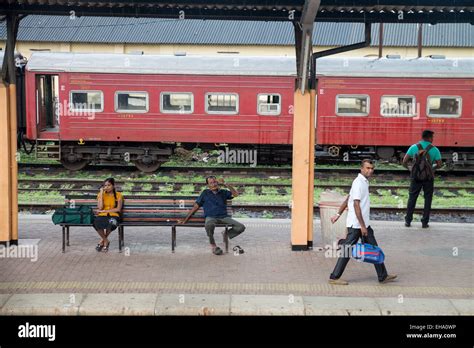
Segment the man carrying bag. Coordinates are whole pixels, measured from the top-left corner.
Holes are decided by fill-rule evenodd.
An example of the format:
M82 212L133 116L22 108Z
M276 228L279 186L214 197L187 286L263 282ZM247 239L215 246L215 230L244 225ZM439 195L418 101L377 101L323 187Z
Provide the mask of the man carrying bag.
M357 177L353 182L351 187L350 194L340 207L337 215L331 219L334 224L347 207L348 211L346 224L348 231L346 238L342 242L342 254L338 259L336 266L330 276L329 284L338 285L348 285L348 282L340 278L346 267L351 255L350 250L358 241L360 237L362 241L377 247L377 242L375 238L373 229L370 226L370 213L369 180L374 171L374 166L372 161L368 159L364 159L361 164L361 170ZM380 283L386 283L394 280L398 276L388 274L386 269L384 263L378 263L374 265Z

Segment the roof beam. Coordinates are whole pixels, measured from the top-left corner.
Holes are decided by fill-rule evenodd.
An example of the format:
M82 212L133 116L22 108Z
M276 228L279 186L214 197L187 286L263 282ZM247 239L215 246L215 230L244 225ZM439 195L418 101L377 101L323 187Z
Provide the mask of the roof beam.
M109 0L105 1L95 0L7 0L0 3L0 16L8 13L15 14L27 14L91 16L153 17L176 19L180 18L195 19L242 20L265 21L288 21L291 12L295 21L300 21L304 10L305 2L301 0L289 1L259 1L255 0L249 1L197 1L185 0L172 2L135 0ZM469 23L474 24L474 8L472 1L460 0L431 1L427 0L408 1L398 0L366 0L354 1L332 0L321 0L317 15L318 21L332 22L337 21L373 23L383 22L388 23Z
M307 86L308 74L311 52L312 54L312 35L314 26L314 22L320 5L321 0L306 0L305 3L300 21L296 23L294 22L296 49L297 79L297 86L303 95Z
M8 85L11 84L15 84L16 76L16 69L14 59L15 59L14 54L17 37L20 18L17 14L10 14L6 16L7 37L5 49L5 53L2 66L1 75L2 81Z

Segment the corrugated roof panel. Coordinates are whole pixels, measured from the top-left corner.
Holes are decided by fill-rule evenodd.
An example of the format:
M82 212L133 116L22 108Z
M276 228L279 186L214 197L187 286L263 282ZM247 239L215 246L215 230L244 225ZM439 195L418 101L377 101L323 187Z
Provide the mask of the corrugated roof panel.
M79 22L76 23L79 27L73 40L75 42L92 42L103 43L108 42L106 38L111 30L115 30L117 19L112 17L103 17L99 18L85 17L81 17ZM74 23L76 20L73 20Z
M20 26L18 34L18 40L23 41L40 41L63 42L68 42L72 40L76 34L78 27L77 23L82 20L76 17L75 21L67 16L28 16L20 22Z
M20 22L18 41L59 42L126 43L161 44L239 45L294 45L293 25L289 22L230 21L218 20L191 20L142 18L97 17L43 16L29 15ZM423 46L454 47L473 47L474 26L464 23L459 24L423 25ZM364 41L364 23L344 23L316 22L313 34L313 44L320 46L339 46ZM393 46L408 47L417 45L417 24L387 23L384 27L384 46ZM372 45L378 45L379 24L373 24L372 29ZM6 39L5 23L0 23L0 39Z
M417 24L401 24L396 26L396 27L392 24L384 24L384 33L383 42L384 46L417 46ZM377 40L374 44L378 44Z
M468 47L472 47L474 43L474 26L470 25L458 25L451 28L446 24L439 24L435 25L423 24L423 45L430 46L450 47L452 42L457 42L461 46Z

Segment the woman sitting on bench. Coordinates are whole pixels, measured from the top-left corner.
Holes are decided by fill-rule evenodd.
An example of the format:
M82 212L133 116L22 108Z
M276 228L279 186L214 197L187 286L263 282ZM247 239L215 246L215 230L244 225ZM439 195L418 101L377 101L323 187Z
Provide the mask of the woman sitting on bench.
M96 249L99 253L101 251L108 252L110 243L108 237L112 231L116 229L120 221L120 213L122 209L123 201L123 197L120 192L116 192L115 185L115 180L112 178L107 178L104 182L97 197L97 215L94 221L94 227L101 238L101 241L97 244Z

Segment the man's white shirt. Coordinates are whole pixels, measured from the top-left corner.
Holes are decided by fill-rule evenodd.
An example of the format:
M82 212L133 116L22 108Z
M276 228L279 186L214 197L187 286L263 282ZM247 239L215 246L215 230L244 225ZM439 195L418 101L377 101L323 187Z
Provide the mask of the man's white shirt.
M361 228L360 224L355 213L354 200L360 200L360 206L362 214L363 219L366 227L370 226L370 206L369 187L369 183L368 179L364 177L360 172L354 180L351 187L349 200L348 201L348 213L346 223L346 227Z

